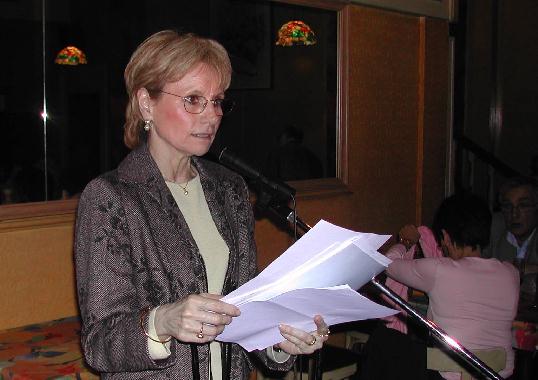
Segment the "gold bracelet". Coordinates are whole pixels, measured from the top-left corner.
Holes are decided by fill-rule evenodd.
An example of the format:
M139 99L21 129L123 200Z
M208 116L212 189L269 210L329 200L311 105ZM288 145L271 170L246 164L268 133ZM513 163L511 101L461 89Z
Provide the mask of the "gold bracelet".
M168 342L172 340L172 336L168 337L166 340L162 341L158 339L156 339L149 335L149 334L145 329L145 322L147 319L147 317L152 308L150 307L146 307L148 308L143 309L140 315L140 326L145 336L151 340L155 342L163 344Z
M272 346L272 350L275 352L279 353L283 351L282 350L279 345L276 345L276 344Z

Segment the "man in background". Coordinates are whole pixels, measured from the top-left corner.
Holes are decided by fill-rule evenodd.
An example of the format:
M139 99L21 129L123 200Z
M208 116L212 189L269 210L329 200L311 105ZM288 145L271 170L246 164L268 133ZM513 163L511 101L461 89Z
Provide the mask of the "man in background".
M511 261L519 270L522 283L521 291L533 296L536 291L536 276L531 274L535 273L538 266L538 235L536 231L538 222L538 187L532 180L522 177L516 177L508 180L502 185L499 191L499 200L502 217L498 214L494 216L492 225L490 247L482 256L496 258L502 261Z

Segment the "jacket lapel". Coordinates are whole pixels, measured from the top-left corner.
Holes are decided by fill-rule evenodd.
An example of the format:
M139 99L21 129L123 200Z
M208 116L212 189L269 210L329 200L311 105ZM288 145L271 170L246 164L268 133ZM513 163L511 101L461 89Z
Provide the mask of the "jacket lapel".
M193 163L199 174L205 198L213 220L219 232L229 249L229 257L228 266L224 282L222 293L227 294L236 287L231 281L235 276L232 275L236 269L236 263L238 256L238 247L234 238L233 225L230 221L233 217L230 204L227 198L227 194L233 194L229 181L222 177L222 173L212 172L208 165L204 165L204 160L197 157L193 159Z
M206 275L198 249L186 222L177 205L146 145L145 143L130 153L118 168L118 174L121 181L127 182L130 186L134 186L138 189L140 201L143 205L144 214L142 218L152 232L153 239L164 255L160 258L167 261L173 274L170 280L172 286L178 285L178 292L174 292L179 297L179 289L183 288L190 293L207 292L207 284ZM192 267L193 282L182 276L180 268Z
M166 252L170 263L177 262L178 250L187 255L184 259L192 260L193 270L197 278L199 292L207 292L207 284L206 273L200 253L184 218L149 151L147 144L143 144L128 155L118 168L118 173L120 180L134 184L149 197L140 197L146 201L145 209L160 212L164 211L168 218L157 217L153 219L150 215L148 222L157 236L157 242ZM230 251L228 266L223 289L223 295L234 289L236 285L232 283L232 273L237 270L236 265L238 247L234 239L232 211L226 195L232 193L231 185L221 172L214 169L213 165L207 165L204 160L193 156L193 164L199 174L205 198L213 220Z

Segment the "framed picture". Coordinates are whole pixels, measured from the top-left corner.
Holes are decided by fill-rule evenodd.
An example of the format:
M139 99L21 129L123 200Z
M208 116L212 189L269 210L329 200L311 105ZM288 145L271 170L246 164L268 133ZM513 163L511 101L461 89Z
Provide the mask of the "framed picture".
M233 71L232 81L230 89L248 89L271 88L271 46L272 42L271 35L271 2L264 1L224 0L210 1L210 32L212 36L224 45L230 55Z
M426 16L441 18L451 21L455 21L457 14L457 0L351 0L352 2L360 4L371 5L382 8L408 12Z

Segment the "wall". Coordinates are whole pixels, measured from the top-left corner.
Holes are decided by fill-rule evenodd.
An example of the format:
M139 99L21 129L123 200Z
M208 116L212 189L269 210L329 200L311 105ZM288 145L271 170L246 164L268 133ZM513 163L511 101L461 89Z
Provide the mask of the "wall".
M348 121L342 135L342 181L324 180L292 184L299 189L298 212L306 222L313 224L322 218L348 228L379 233L394 233L405 223L429 222L435 207L444 196L448 66L448 26L446 21L402 14L348 4L342 14L346 27L343 31L343 58L348 69L342 79L348 92L343 99L349 110L340 116ZM0 209L0 278L7 280L0 287L0 328L25 324L75 314L71 259L73 213L67 213L55 222L43 216L24 221L7 218L6 207ZM289 236L266 220L259 220L256 227L260 268L266 266L291 243Z
M444 197L445 159L447 120L448 84L448 26L445 21L400 14L363 7L350 7L349 12L349 85L348 165L349 187L353 194L349 200L352 226L357 229L378 232L393 233L404 223L430 222L436 205Z
M74 269L72 255L73 233L73 215L59 218L56 216L35 218L31 223L23 223L19 220L13 220L9 223L0 223L0 311L0 329L13 327L75 315L77 311L74 284Z

